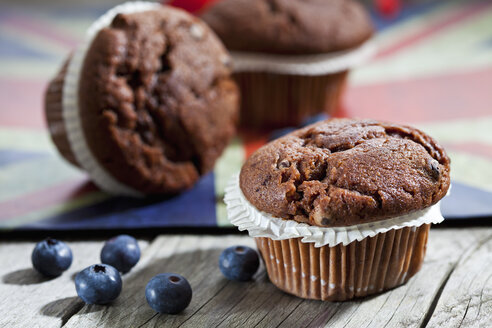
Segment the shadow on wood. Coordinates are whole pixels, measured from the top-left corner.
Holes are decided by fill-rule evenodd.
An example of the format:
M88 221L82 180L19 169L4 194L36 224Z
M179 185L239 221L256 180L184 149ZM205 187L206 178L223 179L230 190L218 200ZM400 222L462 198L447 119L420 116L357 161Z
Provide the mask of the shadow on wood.
M39 310L42 315L48 316L62 318L67 316L67 312L71 312L73 313L78 311L84 306L84 302L77 297L68 297L56 300L45 305ZM75 311L66 311L70 308L75 308Z
M42 283L56 278L45 277L36 271L32 268L22 269L18 270L5 274L2 278L3 283L7 284L16 285L29 285Z
M39 311L42 315L51 317L55 317L60 318L62 322L62 326L75 314L83 308L85 304L79 297L68 297L56 300L45 305ZM87 313L93 312L100 311L104 308L100 306L88 306Z

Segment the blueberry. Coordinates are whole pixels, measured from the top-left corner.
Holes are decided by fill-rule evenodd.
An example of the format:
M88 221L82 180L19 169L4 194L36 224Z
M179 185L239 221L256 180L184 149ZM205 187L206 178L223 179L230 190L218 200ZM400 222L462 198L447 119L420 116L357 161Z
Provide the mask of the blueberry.
M269 137L268 141L271 141L279 138L283 136L296 130L296 128L292 127L287 127L285 128L279 129L272 131Z
M251 248L246 246L233 246L224 250L220 256L219 263L220 270L227 279L237 281L247 281L251 279L258 269L259 265L259 258L257 252Z
M122 287L122 282L120 274L114 267L106 264L96 264L86 268L77 274L75 278L75 285L78 296L86 303L91 304L106 304L116 299L120 294Z
M170 273L164 273L162 274L158 274L149 281L146 287L145 293L147 301L151 308L160 313L175 314L184 310L190 303L192 296L192 290L190 285L184 277L178 274Z
M128 235L119 235L107 241L102 249L100 254L101 262L112 266L123 273L130 271L132 267L136 265L140 258L140 249L136 239Z
M65 243L55 239L48 238L38 243L37 243L32 253L31 259L34 268L43 275L50 277L55 277L60 275L70 267L73 258L71 248Z
M331 117L327 114L325 113L321 113L316 115L308 117L302 121L301 126L302 127L316 123L330 118Z

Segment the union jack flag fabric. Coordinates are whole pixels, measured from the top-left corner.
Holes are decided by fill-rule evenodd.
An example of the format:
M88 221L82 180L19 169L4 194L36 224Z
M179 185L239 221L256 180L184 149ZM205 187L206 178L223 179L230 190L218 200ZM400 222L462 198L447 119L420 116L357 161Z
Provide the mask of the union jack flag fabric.
M97 189L84 173L67 164L57 153L48 135L43 114L43 94L49 80L55 74L65 57L78 43L93 20L107 10L109 6L80 4L44 4L36 7L0 4L0 231L21 230L38 231L53 230L130 229L184 227L228 227L223 200L223 191L230 176L238 171L245 158L268 139L265 135L243 134L235 139L218 162L213 172L202 179L193 190L165 199L131 199L111 196ZM373 14L378 33L375 39L379 49L377 55L367 64L352 71L342 106L336 116L380 119L414 125L436 138L447 150L452 160L452 192L441 204L446 219L492 217L492 1L447 1L429 0L411 4L400 3L399 14L389 19Z

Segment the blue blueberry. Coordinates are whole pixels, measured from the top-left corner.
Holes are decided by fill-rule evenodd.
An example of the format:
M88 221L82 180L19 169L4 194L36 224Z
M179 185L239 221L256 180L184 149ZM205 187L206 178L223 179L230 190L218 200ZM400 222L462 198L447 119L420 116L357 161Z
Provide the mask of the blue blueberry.
M127 235L119 235L107 241L102 249L100 254L101 262L112 266L123 273L130 271L132 267L134 267L139 260L141 255L139 246L137 240L131 236Z
M48 277L55 277L60 275L70 267L73 259L72 252L69 246L64 242L54 239L48 238L38 243L37 243L32 253L31 259L34 268L42 274Z
M75 285L78 296L86 303L91 304L106 304L116 299L120 294L122 287L122 282L120 274L114 267L106 264L96 264L86 268L77 274L75 278Z
M309 125L325 120L329 119L331 117L327 114L325 113L321 113L316 115L308 117L302 121L301 126L302 127Z
M296 128L292 127L285 127L287 128L278 129L271 132L269 137L268 140L268 141L272 141L281 137L296 130Z
M162 274L158 274L149 281L146 287L145 293L147 301L151 308L160 313L173 314L181 312L189 305L192 297L192 290L190 285L184 277L178 274L170 273L164 273Z
M259 265L259 258L257 252L251 248L246 246L233 246L224 250L220 256L219 265L220 270L227 279L237 281L247 281L251 279L258 269Z

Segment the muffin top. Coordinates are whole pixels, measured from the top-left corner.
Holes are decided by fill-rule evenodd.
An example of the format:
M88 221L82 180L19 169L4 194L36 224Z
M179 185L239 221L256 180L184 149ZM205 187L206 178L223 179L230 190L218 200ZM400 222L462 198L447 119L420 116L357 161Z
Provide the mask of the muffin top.
M371 37L373 30L370 19L362 5L352 0L221 0L210 6L201 16L219 36L229 50L283 54L309 54L326 53L345 50L360 45Z
M119 181L144 193L175 193L191 187L201 175L211 170L216 160L235 132L238 110L238 93L236 85L230 77L229 57L223 45L213 32L199 19L181 10L164 6L160 9L116 16L109 27L100 30L93 40L86 55L81 72L79 87L79 108L82 125L88 146L99 163Z
M240 174L240 187L247 200L260 210L280 218L293 220L318 226L345 226L376 221L405 214L428 207L436 203L446 195L450 182L450 161L442 147L426 134L412 127L366 120L332 119L303 128L267 144L255 152L245 163Z

